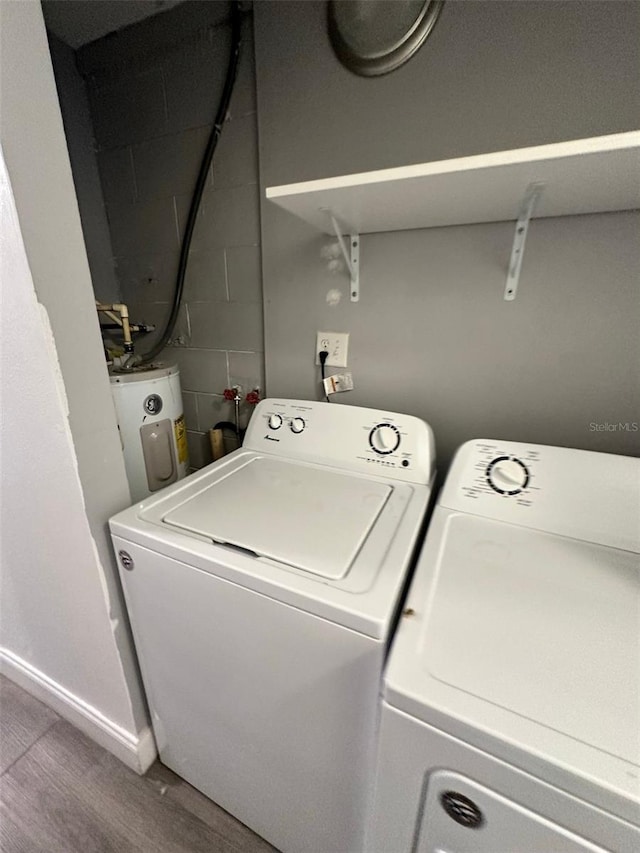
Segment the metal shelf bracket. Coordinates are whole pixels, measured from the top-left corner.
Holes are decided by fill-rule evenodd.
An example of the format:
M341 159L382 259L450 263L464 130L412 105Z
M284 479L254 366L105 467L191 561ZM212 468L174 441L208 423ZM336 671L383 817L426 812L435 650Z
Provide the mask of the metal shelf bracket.
M326 212L330 219L334 231L338 240L343 257L350 274L350 300L353 302L359 302L359 255L360 241L358 232L349 234L349 246L347 247L343 234L344 229L340 227L340 225L331 211L327 210Z
M544 188L544 183L532 183L527 188L519 211L511 254L504 296L504 301L513 301L516 297L530 220L534 212L538 200Z

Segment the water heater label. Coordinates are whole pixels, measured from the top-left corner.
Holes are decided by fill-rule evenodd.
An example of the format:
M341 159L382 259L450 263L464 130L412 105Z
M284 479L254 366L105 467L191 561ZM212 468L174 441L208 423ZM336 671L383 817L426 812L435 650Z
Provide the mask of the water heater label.
M174 422L174 426L175 438L178 456L178 465L188 461L188 456L186 428L184 415L180 415Z

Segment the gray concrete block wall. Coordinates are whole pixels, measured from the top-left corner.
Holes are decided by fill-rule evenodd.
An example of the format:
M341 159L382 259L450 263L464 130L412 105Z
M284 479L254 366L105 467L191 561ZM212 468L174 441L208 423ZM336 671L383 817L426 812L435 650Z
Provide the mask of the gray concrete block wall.
M48 41L52 61L74 183L95 299L105 302L116 302L120 300L119 285L115 275L109 227L106 214L97 160L87 91L84 80L76 68L74 51L49 32Z
M207 25L206 6L186 4L156 19L144 21L118 35L99 40L81 51L81 64L87 76L100 173L109 222L116 273L123 299L129 306L133 320L155 324L159 330L137 343L141 353L156 341L170 312L182 237L196 178L223 88L230 47L230 25L219 23L221 4L208 4L211 10ZM208 178L194 234L186 275L183 302L171 343L161 357L180 366L191 462L195 469L211 461L207 430L220 420L233 420L233 406L222 397L225 388L240 384L243 395L257 387L264 390L263 332L255 75L251 18L244 20L241 62L229 113ZM247 422L251 407L242 403L242 424ZM172 23L180 37L174 44L171 38ZM190 10L195 28L189 32Z

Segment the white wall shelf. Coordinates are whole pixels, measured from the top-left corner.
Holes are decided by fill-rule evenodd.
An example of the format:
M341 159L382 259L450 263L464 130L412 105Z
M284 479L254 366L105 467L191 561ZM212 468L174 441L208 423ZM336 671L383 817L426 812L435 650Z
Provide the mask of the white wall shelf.
M327 234L333 233L329 212L345 229L345 233L358 234L512 220L517 218L528 187L533 184L544 184L544 189L533 214L535 218L635 209L640 207L640 130L623 133L368 172L267 188L266 198Z

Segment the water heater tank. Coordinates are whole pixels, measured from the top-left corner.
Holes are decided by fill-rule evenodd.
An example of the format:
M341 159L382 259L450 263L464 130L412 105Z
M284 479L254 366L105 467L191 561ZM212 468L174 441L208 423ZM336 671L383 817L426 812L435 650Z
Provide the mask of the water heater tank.
M124 456L125 466L132 498L136 502L183 477L188 473L188 455L179 371L176 366L161 366L125 373L113 373L110 378Z

